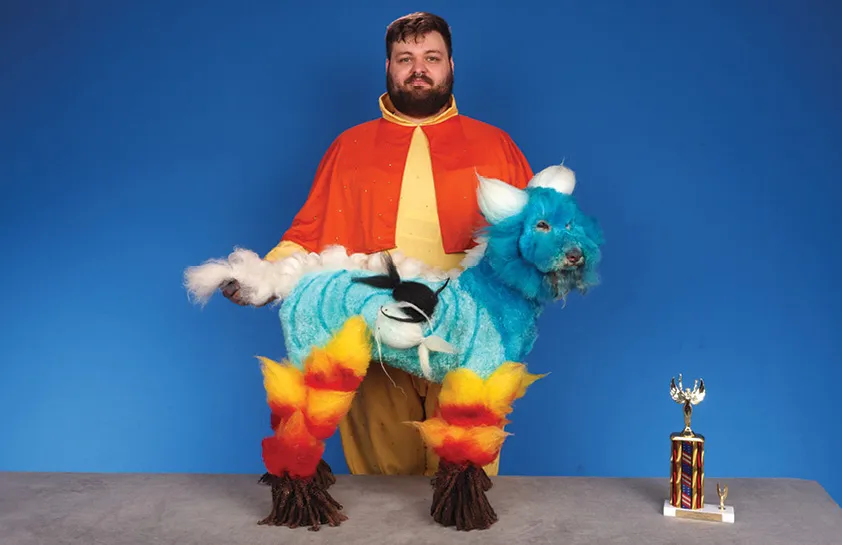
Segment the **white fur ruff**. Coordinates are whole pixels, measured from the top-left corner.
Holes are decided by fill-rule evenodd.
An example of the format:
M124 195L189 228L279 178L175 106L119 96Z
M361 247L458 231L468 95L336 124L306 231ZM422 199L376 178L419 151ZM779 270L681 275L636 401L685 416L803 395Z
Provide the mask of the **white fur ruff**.
M303 275L314 272L346 270L364 270L385 275L386 269L381 254L349 254L343 246L331 246L319 253L299 252L274 262L264 260L251 250L238 248L225 259L213 259L197 266L189 267L184 273L184 286L196 302L204 304L211 298L215 291L229 281L236 280L240 286L239 296L244 302L259 306L274 299L281 300L287 297ZM415 279L439 282L449 277L454 278L463 271L459 268L448 271L426 265L419 260L395 251L391 255L402 279Z
M487 247L487 242L484 237L476 237L475 239L476 245L465 252L465 255L459 265L464 269L467 269L474 266L479 263L484 255Z

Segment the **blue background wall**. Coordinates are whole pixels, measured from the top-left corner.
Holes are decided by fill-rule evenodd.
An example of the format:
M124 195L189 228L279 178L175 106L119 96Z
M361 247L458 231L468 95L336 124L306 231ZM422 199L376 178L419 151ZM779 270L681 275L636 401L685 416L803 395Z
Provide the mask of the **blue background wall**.
M260 441L269 427L256 354L282 358L282 337L272 309L241 309L219 297L203 310L189 303L180 283L183 269L242 245L264 252L274 245L303 201L320 156L339 131L378 115L376 99L383 89L383 32L388 21L415 9L436 10L448 18L455 32L456 92L462 112L495 124L511 133L537 169L563 159L580 174L579 199L603 223L608 237L602 287L544 315L541 337L529 363L534 371L554 371L518 403L502 460L502 473L528 475L667 476L670 433L682 428L681 410L667 395L671 376L704 377L710 393L694 414L694 428L707 435L709 476L816 478L842 503L840 370L842 189L841 10L834 2L557 2L555 8L520 2L496 9L481 2L357 2L353 12L279 2L4 2L0 12L0 155L3 311L0 315L0 469L52 471L261 472ZM339 473L346 470L337 433L329 442L327 458Z

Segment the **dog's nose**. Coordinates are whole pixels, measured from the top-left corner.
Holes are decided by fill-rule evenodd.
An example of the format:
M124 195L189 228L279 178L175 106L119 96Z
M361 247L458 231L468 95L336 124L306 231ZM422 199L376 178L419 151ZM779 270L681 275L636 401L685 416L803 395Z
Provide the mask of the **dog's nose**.
M582 252L579 248L574 248L566 251L566 257L568 261L575 262L582 258Z

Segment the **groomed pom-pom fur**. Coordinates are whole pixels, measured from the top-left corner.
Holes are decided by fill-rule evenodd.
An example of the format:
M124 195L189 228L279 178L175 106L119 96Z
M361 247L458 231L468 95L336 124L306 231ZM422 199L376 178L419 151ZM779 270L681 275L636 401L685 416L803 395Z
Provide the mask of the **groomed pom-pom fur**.
M202 304L206 303L218 288L235 279L240 284L240 296L245 302L259 306L274 299L281 300L287 297L303 275L315 272L349 270L363 270L385 274L386 268L382 254L348 254L343 246L330 246L320 253L299 252L274 262L266 261L251 250L238 248L225 259L213 259L197 266L190 267L185 271L184 280L185 287L194 300ZM444 270L426 265L418 259L406 256L396 250L391 255L401 277L405 279L420 279L438 282L450 277L454 278L461 273L461 269Z

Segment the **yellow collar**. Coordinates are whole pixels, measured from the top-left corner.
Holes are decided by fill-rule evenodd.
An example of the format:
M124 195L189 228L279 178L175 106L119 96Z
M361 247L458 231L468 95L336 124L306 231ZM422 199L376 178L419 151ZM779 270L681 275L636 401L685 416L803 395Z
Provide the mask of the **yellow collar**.
M396 110L388 96L388 92L379 97L379 105L383 118L389 121L400 125L412 127L431 125L442 122L458 115L455 97L452 97L449 107L435 116L421 122L412 121L405 118Z

